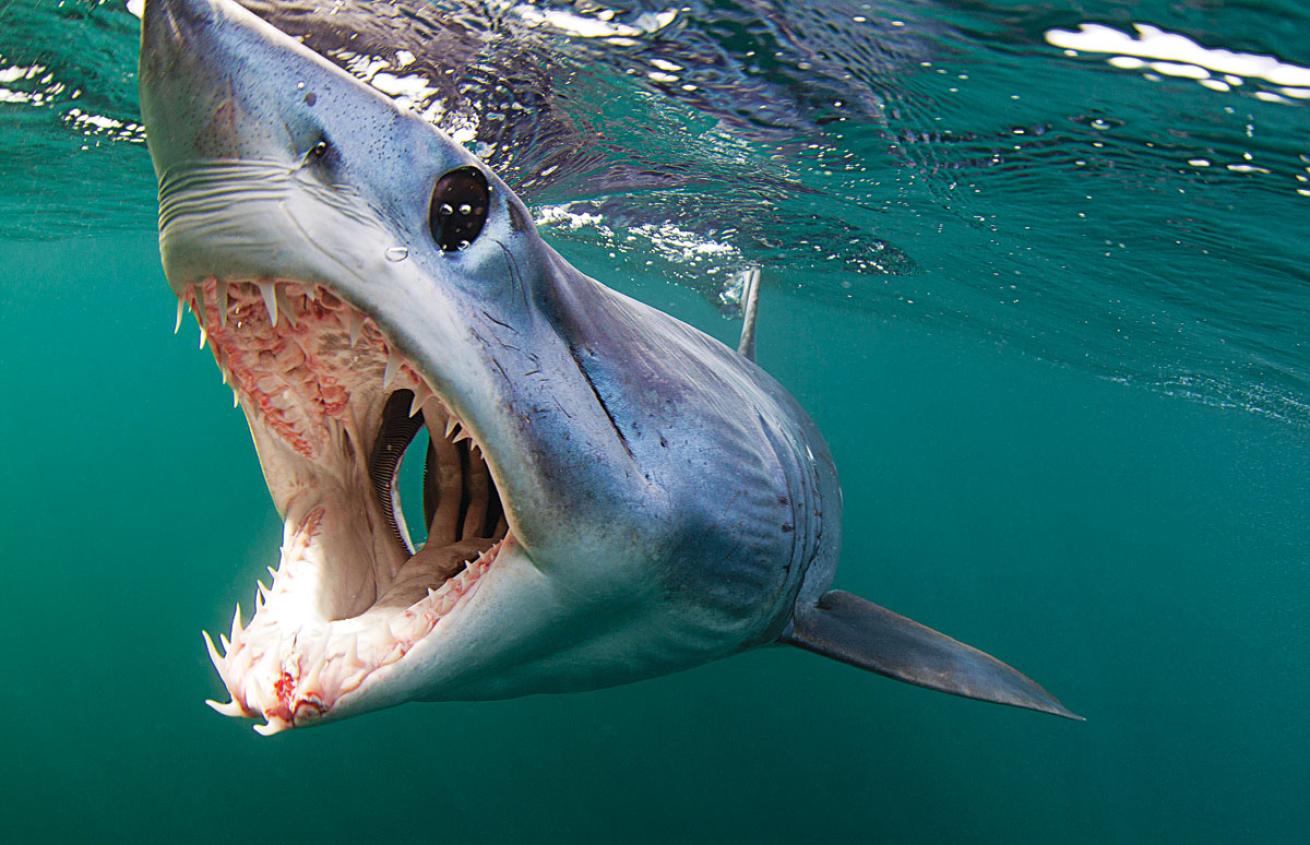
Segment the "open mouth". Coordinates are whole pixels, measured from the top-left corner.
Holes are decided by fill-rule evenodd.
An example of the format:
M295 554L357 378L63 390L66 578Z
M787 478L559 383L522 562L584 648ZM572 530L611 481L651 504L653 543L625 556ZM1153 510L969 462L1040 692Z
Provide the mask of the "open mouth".
M221 636L222 654L206 633L210 655L232 698L227 704L208 702L221 714L265 719L255 729L266 734L322 718L342 699L378 677L461 608L495 560L509 534L504 509L481 446L408 358L395 347L372 319L323 286L284 280L210 280L188 287L180 301L190 305L226 379L246 413L270 493L286 524L280 560L270 585L260 583L253 618L244 625L238 605L230 636ZM397 491L401 465L424 426L428 432L422 488L426 542L415 543Z

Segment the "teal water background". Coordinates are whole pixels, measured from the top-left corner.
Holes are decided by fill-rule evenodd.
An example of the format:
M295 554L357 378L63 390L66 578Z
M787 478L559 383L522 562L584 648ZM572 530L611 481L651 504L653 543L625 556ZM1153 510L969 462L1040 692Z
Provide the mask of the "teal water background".
M994 653L1030 674L1089 720L1081 725L912 689L789 649L764 649L674 676L598 693L473 704L413 705L267 740L202 705L220 691L198 631L221 630L276 552L281 537L242 418L191 325L172 336L173 306L159 267L148 159L131 137L118 142L65 118L75 101L0 103L0 389L5 491L0 516L4 754L0 830L6 841L459 840L476 841L1300 841L1310 824L1310 660L1310 392L1307 388L1310 198L1296 194L1310 144L1310 106L1203 88L1190 79L1148 79L1054 49L1040 37L1049 27L1143 19L1210 44L1308 65L1306 19L1290 6L1153 5L1004 3L892 9L941 52L885 72L883 98L928 116L945 65L964 99L930 114L994 152L1004 131L1041 125L1051 144L1027 149L1010 169L984 168L949 144L903 144L919 167L888 151L900 121L824 143L860 155L863 172L802 201L882 239L907 260L887 275L787 262L766 263L758 357L799 398L826 432L844 479L845 544L838 584ZM612 225L545 230L578 267L731 343L738 323L723 317L706 266ZM131 16L118 7L11 3L0 10L28 39L0 42L0 68L80 57L106 91L132 84ZM1270 172L1191 167L1188 158L1223 156ZM687 231L704 221L678 197L668 207ZM810 187L826 184L798 151L791 165ZM1097 113L1107 130L1069 119Z

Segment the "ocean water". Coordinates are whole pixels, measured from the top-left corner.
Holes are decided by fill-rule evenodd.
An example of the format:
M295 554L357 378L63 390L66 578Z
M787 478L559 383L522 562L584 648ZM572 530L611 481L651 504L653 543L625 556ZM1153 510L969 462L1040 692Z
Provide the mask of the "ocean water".
M0 831L6 841L756 841L1299 842L1310 823L1310 621L1310 13L1297 2L1067 2L711 3L251 4L260 12L465 140L523 191L549 240L583 271L733 343L740 271L762 268L759 358L809 409L830 440L846 493L845 547L836 583L1011 661L1088 719L1078 724L910 688L790 649L763 649L673 676L594 693L469 704L417 704L267 739L203 706L221 691L198 632L221 629L275 553L281 533L244 426L192 324L173 337L174 306L158 263L153 186L135 95L136 16L122 2L0 0L0 436L5 445L0 514L4 755Z

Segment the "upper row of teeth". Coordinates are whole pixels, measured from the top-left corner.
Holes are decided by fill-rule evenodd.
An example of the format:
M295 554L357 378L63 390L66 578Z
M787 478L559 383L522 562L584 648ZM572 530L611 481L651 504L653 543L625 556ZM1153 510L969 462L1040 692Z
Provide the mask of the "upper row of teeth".
M276 326L281 314L285 314L289 323L295 325L295 311L286 300L285 291L272 281L258 281L253 283L260 291L271 325ZM228 295L229 283L224 281L216 281L216 301L220 324L226 326L228 311ZM187 297L179 297L174 330L174 335L179 332L183 317L185 307L191 303L186 302ZM193 307L199 309L197 314L203 331L204 323L204 307L203 294L198 294L193 297L195 301ZM306 286L306 294L312 301L318 297L314 286ZM352 345L357 336L358 326L352 326Z
M274 281L253 282L259 289L271 325L276 326L281 315L285 315L289 324L296 325L295 310L286 299L285 290ZM192 308L199 325L199 348L203 350L207 343L208 335L203 291L197 288L192 291L193 295L178 297L174 334L179 334L186 308ZM407 361L391 344L384 342L387 352L387 360L384 367L382 385L384 389L389 388ZM414 377L414 395L409 412L410 417L415 416L434 393L421 378ZM363 331L364 319L354 308L346 308L345 313L351 348L355 346ZM220 326L226 326L228 315L228 282L216 281L216 295ZM454 431L456 435L454 442L471 438L453 417L447 417L445 436L450 439ZM318 298L317 290L313 285L305 287L305 294L311 301ZM229 384L229 372L219 361L223 384ZM239 396L233 386L233 407L239 405Z
M276 327L281 316L285 315L287 321L291 326L296 326L296 310L286 298L285 288L274 281L251 281L259 290L271 325ZM179 296L173 332L179 334L185 309L189 307L193 309L199 322L201 335L200 348L204 348L207 337L205 318L205 308L203 292L193 287L192 296ZM217 281L215 295L220 325L226 327L229 312L228 303L229 282ZM347 309L346 316L350 345L354 346L362 332L364 319L355 309ZM304 294L312 301L319 299L316 286L306 285Z

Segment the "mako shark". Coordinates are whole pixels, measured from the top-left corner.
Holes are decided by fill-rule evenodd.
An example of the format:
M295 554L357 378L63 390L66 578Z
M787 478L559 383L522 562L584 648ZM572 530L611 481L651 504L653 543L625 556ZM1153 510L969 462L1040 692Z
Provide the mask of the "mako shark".
M221 650L205 637L231 701L209 703L222 714L262 719L261 734L319 723L414 700L487 699L591 689L637 681L771 644L794 645L900 680L945 692L1077 718L1030 679L990 656L851 594L828 590L838 561L842 505L835 468L819 430L785 389L752 361L757 284L751 287L741 349L733 350L683 322L607 288L575 269L541 239L523 202L470 151L230 0L147 0L140 57L141 102L159 188L160 248L166 276L181 308L188 305L247 419L271 497L285 525L279 565L246 624L239 608ZM408 447L425 425L430 435L422 490L428 540L416 549L397 495L397 472Z

